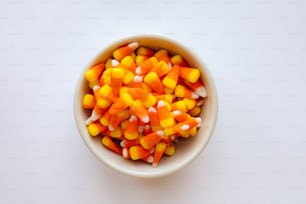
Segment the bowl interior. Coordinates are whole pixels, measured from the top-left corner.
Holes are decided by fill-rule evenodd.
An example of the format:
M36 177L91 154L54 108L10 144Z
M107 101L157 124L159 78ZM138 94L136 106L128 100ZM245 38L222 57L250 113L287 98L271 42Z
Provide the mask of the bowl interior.
M139 177L155 177L167 175L179 169L188 163L201 153L208 142L211 136L215 126L217 115L217 97L215 85L209 72L204 63L200 61L197 57L184 47L177 43L169 39L163 37L151 35L145 35L141 36L137 36L124 39L112 44L112 45L105 49L86 67L81 75L77 85L74 101L74 109L75 117L78 129L83 140L93 154L108 166L122 173ZM143 162L141 162L126 160L102 146L101 141L101 137L93 137L89 135L84 121L88 118L89 112L82 108L82 98L89 90L87 81L84 78L85 71L95 64L103 61L112 56L112 51L118 47L133 41L139 42L141 46L145 46L155 49L167 49L170 53L182 55L187 62L192 67L198 67L201 71L201 78L204 83L207 90L208 96L205 101L200 117L202 118L202 124L198 131L197 136L188 138L184 140L180 140L176 145L176 153L171 157L164 156L157 167L155 168Z

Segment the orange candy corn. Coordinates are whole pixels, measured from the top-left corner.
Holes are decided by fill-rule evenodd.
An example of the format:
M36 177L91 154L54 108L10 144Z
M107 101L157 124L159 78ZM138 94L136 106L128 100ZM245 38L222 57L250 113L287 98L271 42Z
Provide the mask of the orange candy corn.
M100 118L99 120L102 125L107 126L108 126L110 122L110 118L111 116L109 112L109 110L107 110Z
M126 119L129 115L128 111L126 110L122 111L121 111L115 114L111 114L110 117L109 126L108 126L110 131L112 131L119 126L120 122Z
M181 55L176 55L172 57L171 58L171 62L172 64L176 64L180 66L186 67L187 65L187 63L186 63Z
M85 77L89 82L93 82L97 81L103 71L105 67L105 63L100 63L96 65L91 68L85 72Z
M143 148L148 150L152 148L161 140L163 135L164 135L164 132L160 130L158 130L158 131L150 133L150 134L144 136L140 139L140 143Z
M109 136L104 136L102 139L102 144L108 148L109 149L120 155L122 154L122 150L115 144Z
M190 118L190 115L187 113L180 110L176 110L172 112L173 115L176 121L180 122L185 121Z
M196 94L188 89L184 86L179 84L179 85L176 86L175 91L175 96L178 97L188 98L197 99L199 98L199 95Z
M121 64L125 67L130 71L134 73L135 73L136 65L133 58L131 56L127 56L125 57L121 60Z
M165 101L169 103L172 103L174 96L170 94L163 94L161 95L154 95L154 97L155 97L157 101L161 100Z
M168 50L162 49L158 51L153 55L159 60L157 61L163 61L167 63L168 64L170 63L170 59L167 51Z
M107 129L107 127L102 125L98 122L94 122L94 123L89 124L87 128L88 128L88 131L91 136L96 136Z
M126 89L127 93L129 93L134 100L139 100L143 101L146 100L149 95L147 92L140 88L136 88L128 87Z
M123 148L128 148L132 146L135 146L140 144L139 138L133 140L129 140L125 138L120 142L120 146Z
M133 103L133 99L132 98L128 93L123 93L118 99L110 108L109 110L110 114L115 114L126 109L128 107Z
M200 114L201 110L201 108L197 106L195 107L189 111L190 115L194 117L198 116Z
M158 94L162 94L163 92L163 86L161 82L159 77L158 76L155 72L151 72L147 74L144 78L144 82L148 84L152 89L153 90L157 92Z
M167 156L171 156L174 155L175 151L175 146L172 144L171 144L168 146L167 147L164 154L169 155Z
M185 81L186 85L193 91L197 94L202 97L206 97L207 96L207 92L201 80L196 81L195 83L191 83L187 81Z
M150 107L148 110L148 113L150 121L149 121L151 128L153 132L160 130L161 130L159 118L157 112L157 111L154 107Z
M137 50L136 55L137 53L137 57L139 55L146 56L150 57L154 55L154 53L151 49L144 47L139 47Z
M171 109L172 111L176 110L180 110L184 112L185 112L187 111L186 104L184 101L180 100L181 101L177 101L171 104Z
M138 136L139 135L138 132L138 120L136 116L135 115L131 115L128 121L126 130L124 132L124 137L129 140L135 140Z
M167 74L171 69L167 63L163 61L159 61L158 64L157 64L149 71L151 72L155 72L160 78Z
M123 69L119 68L112 68L111 71L111 84L113 92L116 95L118 95L120 89L122 85L124 74L124 73Z
M155 66L158 62L156 58L157 57L151 57L145 61L139 66L137 67L135 71L136 73L136 74L140 75L144 75L145 74Z
M153 167L156 167L158 164L163 155L166 150L167 146L167 144L163 142L158 142L160 143L157 143L155 148L153 160Z
M160 125L162 128L166 128L171 126L174 125L174 120L173 116L169 110L168 110L164 101L160 100L159 102L158 100L157 111L160 123Z
M147 111L140 100L137 100L133 101L133 102L130 107L133 112L139 119L145 123L148 123L149 121L149 117Z
M150 58L148 56L138 55L137 54L135 61L136 65L139 66L145 61Z
M104 112L104 110L99 107L98 107L97 103L94 107L94 108L91 113L91 114L87 120L86 119L85 124L87 124L87 125L94 121L98 120L102 115Z
M117 49L113 52L113 56L116 60L120 61L121 60L126 56L130 55L131 53L139 47L139 44L136 42L132 42L125 46L121 47Z
M93 109L96 103L94 96L91 94L85 94L83 98L82 104L83 108L88 109Z
M174 65L168 74L163 78L162 83L164 86L170 89L174 90L177 84L178 79L179 75L179 67L178 65Z
M116 139L120 139L124 138L121 136L123 136L122 134L122 130L120 126L116 127L114 130L110 131L109 129L106 129L103 133L103 134L111 137L112 138Z
M192 68L186 67L180 67L180 69L179 76L184 79L192 83L194 83L198 80L200 76L200 72L199 69Z
M138 145L136 146L134 146L130 147L129 151L130 157L132 160L136 160L147 157L148 156L152 153L150 152L152 151L144 149L142 146Z
M172 135L176 133L179 133L191 130L193 127L197 127L201 122L201 119L199 118L190 118L185 121L178 123L175 125L171 127L164 129L165 136L166 135Z

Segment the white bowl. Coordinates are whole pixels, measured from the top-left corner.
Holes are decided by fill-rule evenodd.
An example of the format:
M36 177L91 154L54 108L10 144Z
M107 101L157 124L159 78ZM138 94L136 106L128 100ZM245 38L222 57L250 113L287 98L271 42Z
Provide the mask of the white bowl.
M77 84L74 99L74 112L76 124L80 134L84 142L92 153L107 166L115 170L124 174L138 177L149 178L164 176L172 173L180 169L185 166L193 160L203 151L212 135L214 130L217 117L218 107L217 93L213 79L205 64L194 54L190 50L176 42L163 36L155 35L139 35L125 38L113 43L108 47L103 49L98 56L93 59L81 74ZM101 62L112 56L112 52L117 48L123 45L134 41L138 42L141 46L160 49L163 48L169 51L170 53L179 54L184 58L191 67L199 68L201 72L201 78L205 85L208 94L200 116L202 119L201 127L199 128L196 136L180 141L176 145L176 152L172 157L164 156L157 167L153 168L152 165L142 162L127 160L104 147L101 143L101 138L96 138L89 135L85 122L89 115L87 111L82 108L82 97L89 91L88 87L88 83L84 78L84 73L93 65L99 62Z

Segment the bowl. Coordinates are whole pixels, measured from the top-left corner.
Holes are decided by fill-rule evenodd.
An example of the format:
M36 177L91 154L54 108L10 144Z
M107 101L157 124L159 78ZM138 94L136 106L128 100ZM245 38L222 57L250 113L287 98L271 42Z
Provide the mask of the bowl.
M212 136L216 122L218 110L218 104L217 93L214 81L206 65L189 49L177 42L167 37L156 35L138 35L124 38L117 41L105 48L86 66L81 74L76 87L74 99L74 114L77 127L81 137L88 148L96 158L112 169L121 173L132 176L144 178L154 178L168 175L177 171L188 164L198 156L204 149ZM207 96L200 115L202 119L201 127L199 128L196 136L180 141L176 145L176 151L174 155L170 157L164 156L157 167L153 168L152 165L142 162L138 162L125 159L104 147L101 143L101 138L98 139L89 135L85 122L88 117L88 112L82 108L82 98L89 91L87 82L84 77L85 71L95 64L103 61L112 56L112 52L117 48L128 43L137 41L142 46L143 46L155 49L159 49L163 48L174 54L180 54L191 67L197 67L201 73L200 78L203 81L207 91Z

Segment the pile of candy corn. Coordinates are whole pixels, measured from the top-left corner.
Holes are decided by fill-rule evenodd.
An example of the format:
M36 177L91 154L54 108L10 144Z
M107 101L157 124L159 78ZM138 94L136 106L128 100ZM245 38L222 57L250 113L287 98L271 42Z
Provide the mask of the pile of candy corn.
M196 136L197 130L201 124L201 119L199 115L207 93L205 88L200 78L200 71L196 68L189 67L183 57L177 54L171 56L166 49L155 50L141 46L136 42L132 42L113 51L113 56L108 59L93 66L85 72L85 77L88 82L91 91L84 95L82 103L84 109L88 109L91 112L86 122L89 134L94 137L99 135L102 136L102 144L109 149L120 155L125 159L140 160L150 163L155 167L164 155L172 156L175 152L175 143L181 138L186 138Z

